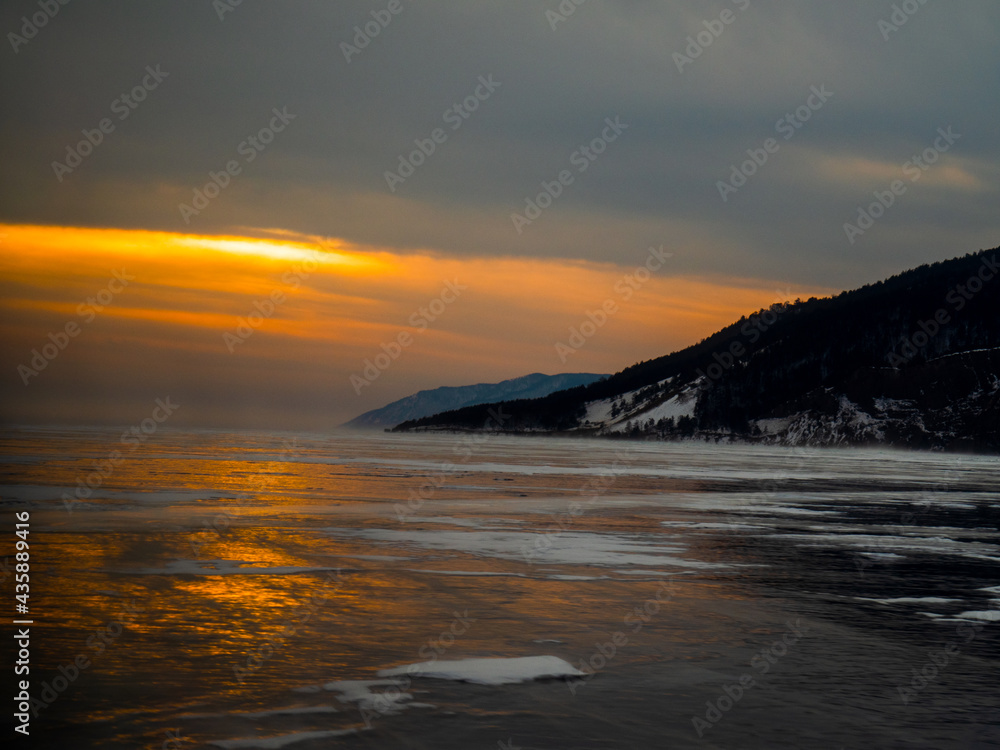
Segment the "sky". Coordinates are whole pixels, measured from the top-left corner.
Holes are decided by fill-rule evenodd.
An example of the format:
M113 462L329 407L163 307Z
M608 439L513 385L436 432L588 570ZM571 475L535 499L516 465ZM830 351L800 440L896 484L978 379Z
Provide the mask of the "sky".
M649 1L280 2L217 0L83 3L12 0L1 9L0 240L2 421L9 424L136 424L166 397L182 404L169 419L180 426L325 429L422 388L501 380L533 372L610 372L681 348L774 301L837 293L921 264L1000 245L1000 7L994 2ZM558 349L583 325L589 333L580 346Z

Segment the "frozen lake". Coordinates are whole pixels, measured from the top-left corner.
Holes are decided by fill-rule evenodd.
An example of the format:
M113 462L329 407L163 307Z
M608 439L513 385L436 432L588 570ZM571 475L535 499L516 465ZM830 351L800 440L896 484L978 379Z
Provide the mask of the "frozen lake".
M157 748L788 748L994 748L1000 746L1000 503L997 458L871 450L820 450L489 436L301 435L200 432L157 434L138 447L104 431L7 430L2 436L6 461L2 502L7 510L31 510L32 693L46 702L32 723L32 747Z

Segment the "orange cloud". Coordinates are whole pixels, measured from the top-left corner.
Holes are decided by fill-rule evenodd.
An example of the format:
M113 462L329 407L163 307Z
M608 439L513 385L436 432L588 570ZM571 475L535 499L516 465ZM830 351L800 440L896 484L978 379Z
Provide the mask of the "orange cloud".
M177 424L325 429L422 388L498 380L534 372L614 372L634 362L682 348L778 298L778 284L672 274L669 258L650 274L643 267L648 253L640 250L632 267L554 259L449 257L429 251L403 254L269 229L264 236L201 236L136 230L0 225L4 252L0 258L4 347L0 365L5 394L3 416L7 422L86 421L129 423L153 398L172 395L190 407L178 411ZM601 309L615 309L572 356L560 358L556 346ZM32 376L23 369L70 323L80 330ZM382 363L403 339L408 341L370 383L357 389L350 380L378 357ZM790 296L824 295L831 290L797 287Z

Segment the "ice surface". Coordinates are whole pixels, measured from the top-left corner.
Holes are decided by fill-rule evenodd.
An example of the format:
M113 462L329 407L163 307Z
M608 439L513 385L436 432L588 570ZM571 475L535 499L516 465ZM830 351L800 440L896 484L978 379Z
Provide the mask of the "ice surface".
M976 620L980 620L996 622L1000 622L1000 610L982 610L978 611L969 611L963 612L955 616L957 619Z
M916 536L916 527L913 535L843 534L786 534L772 536L787 541L800 542L802 547L844 547L867 548L867 551L860 553L870 556L883 553L872 552L873 549L890 550L897 552L919 552L931 554L952 554L968 558L1000 561L995 555L996 545L974 542L965 542L941 536Z
M108 571L118 573L136 575L195 575L210 576L233 575L279 575L333 571L338 568L285 566L271 567L239 567L243 566L252 566L253 562L233 560L177 560L169 562L164 568L149 568L141 569Z
M636 576L640 575L647 576L673 576L675 573L663 571L651 570L642 569L644 570L614 570L615 573L623 575L632 575Z
M286 715L318 714L329 713L338 713L338 710L332 706L322 705L320 706L303 706L253 712L245 712L232 714L241 718L256 719L265 718L273 716Z
M290 745L308 740L329 739L357 733L357 729L347 729L343 730L330 730L301 732L264 738L243 738L213 741L208 744L228 750L276 750Z
M661 521L661 525L672 528L700 529L713 530L752 530L769 529L772 527L756 524L713 522L695 522L673 521Z
M443 516L438 517L426 516L404 516L405 523L413 523L436 524L475 528L481 528L493 526L500 526L510 523L505 519L490 519L458 518Z
M902 555L894 553L866 552L860 552L859 554L863 556L876 559L889 560L899 559L900 560L905 559L905 555Z
M1000 575L987 559L964 560L934 548L997 556L998 529L987 526L997 505L996 458L849 449L829 451L660 443L494 437L468 463L456 463L468 437L427 435L311 439L305 462L329 464L350 452L360 459L345 469L269 467L231 455L229 436L198 450L204 461L137 461L115 474L115 486L192 490L168 511L150 493L98 491L104 512L66 513L56 491L40 491L39 531L52 527L54 621L73 624L79 605L119 602L92 591L129 590L141 577L108 576L79 562L81 538L104 569L159 569L154 581L181 581L170 596L147 599L148 623L170 622L181 611L194 634L217 633L221 612L236 654L260 640L260 630L329 573L305 571L304 566L361 566L378 574L357 576L340 608L328 606L318 627L303 628L252 684L227 688L226 706L219 706L219 682L205 679L204 666L218 656L217 637L192 637L172 653L170 678L161 690L131 690L135 713L108 704L129 669L99 669L60 711L55 746L73 747L74 734L101 720L100 732L131 747L169 727L191 727L190 746L294 749L417 744L433 736L436 748L495 747L511 727L517 745L545 736L566 747L589 747L601 740L639 748L682 744L692 736L688 712L723 694L722 687L747 669L747 622L754 632L781 632L790 606L818 622L838 620L844 605L909 616L893 632L900 649L882 649L885 617L840 618L842 638L816 639L767 691L747 700L786 708L777 721L754 723L753 706L739 705L705 740L721 747L807 747L821 733L836 748L864 735L872 748L928 740L942 750L988 745L990 725L964 720L990 711L991 654L977 641L975 657L956 659L914 712L900 711L893 674L904 680L932 646L954 639L956 625L995 627ZM661 583L704 575L705 569L673 564L671 557L732 564L703 585L689 585L673 617L662 609L621 664L592 685L599 700L573 698L561 684L536 682L488 686L434 679L376 681L376 669L410 663L418 646L440 633L453 603L496 605L440 659L552 654L589 673L578 662ZM221 495L243 489L255 501L224 540L226 549L177 563L189 536L227 504ZM883 555L907 544L906 570L885 560L870 589L861 590L851 553ZM153 664L163 656L156 632L128 643L123 666ZM437 486L433 498L402 524L393 510L411 487ZM397 707L366 736L356 713L362 701ZM837 555L799 553L813 532L829 536ZM282 706L329 704L341 712L280 716ZM51 466L79 466L90 454L53 452ZM527 576L511 583L466 576L473 572L518 572ZM567 512L573 502L587 503L586 487L601 494L575 521ZM850 690L815 690L846 675L859 675ZM180 713L225 710L224 715L185 724ZM434 574L401 573L410 564L441 566ZM74 475L31 470L21 482ZM361 735L324 737L311 732L351 728ZM321 682L353 678L370 682L330 684L343 690L324 692ZM955 500L987 510L983 514L948 506ZM396 456L415 459L404 471L391 468ZM475 461L510 473L475 473ZM853 601L855 595L882 597L888 604ZM943 598L963 598L946 604L904 601ZM398 548L379 529L397 529ZM773 574L738 563L772 564ZM599 586L573 582L605 575ZM762 544L745 545L747 535L761 535ZM767 596L779 580L782 597ZM244 584L265 586L249 596ZM228 552L227 562L203 561ZM340 529L366 529L367 538Z
M456 551L475 555L532 562L538 564L613 566L637 565L642 566L672 566L692 568L720 568L731 567L723 564L686 559L669 554L683 552L685 547L681 544L647 536L648 541L641 541L634 538L604 533L566 532L551 534L505 531L476 531L401 529L335 529L327 529L335 535L357 537L389 543L395 546L410 544L427 549Z
M755 508L758 510L769 513L776 513L790 515L809 516L826 515L824 516L836 515L840 515L840 511L826 510L816 510L790 506L772 505Z
M881 598L855 597L857 600L874 602L887 605L896 604L945 604L953 602L961 601L960 599L935 597L903 597L879 599Z
M289 715L339 713L338 709L331 706L323 705L319 706L298 706L269 710L253 712L221 713L181 714L177 719L188 720L226 718L236 717L254 720L276 716Z
M459 470L464 474L480 473L493 475L528 476L574 476L579 477L616 475L627 476L689 479L711 479L717 481L730 481L754 479L773 479L773 469L767 465L756 466L751 462L721 467L717 464L698 465L697 459L665 465L662 460L663 449L655 445L645 451L638 446L629 446L630 455L638 462L634 465L579 465L540 463L469 462L460 465ZM449 472L453 464L422 460L410 460L394 458L382 462L381 467L397 467L423 471L436 475ZM843 478L840 470L822 470L809 466L787 469L786 477L798 479L823 479L834 480ZM699 443L688 446L670 445L675 450L689 450L693 453L685 458L693 458L704 444ZM657 459L656 464L640 465L638 459L644 452ZM567 451L564 455L567 462L577 460L574 451ZM815 451L817 456L823 456L821 449L802 449L800 453ZM767 456L767 450L757 450L759 456ZM856 476L849 467L844 471L850 476ZM876 458L879 451L870 451ZM448 485L453 488L460 485Z
M509 684L549 678L562 678L586 675L558 657L548 655L510 658L477 658L452 661L431 661L380 670L377 675L384 677L405 675L443 679L487 685Z
M454 571L423 569L407 569L407 572L411 572L431 574L459 576L516 577L524 578L526 575L520 573L506 572L477 571Z

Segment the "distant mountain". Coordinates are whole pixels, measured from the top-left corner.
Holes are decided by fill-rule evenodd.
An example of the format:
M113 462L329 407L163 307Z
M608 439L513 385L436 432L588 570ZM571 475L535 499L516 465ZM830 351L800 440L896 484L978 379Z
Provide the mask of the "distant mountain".
M392 427L404 421L417 419L448 410L496 401L539 398L561 390L590 384L608 376L585 373L546 375L539 372L496 383L482 383L468 386L446 387L422 391L389 404L385 407L367 412L347 422L344 426L358 428L383 428Z
M1000 248L916 268L878 283L829 298L774 305L743 318L697 344L664 357L638 363L602 381L555 393L543 399L471 407L400 424L398 430L476 430L495 426L486 409L505 415L501 429L514 432L582 434L614 437L723 439L796 445L878 444L926 448L1000 452Z

